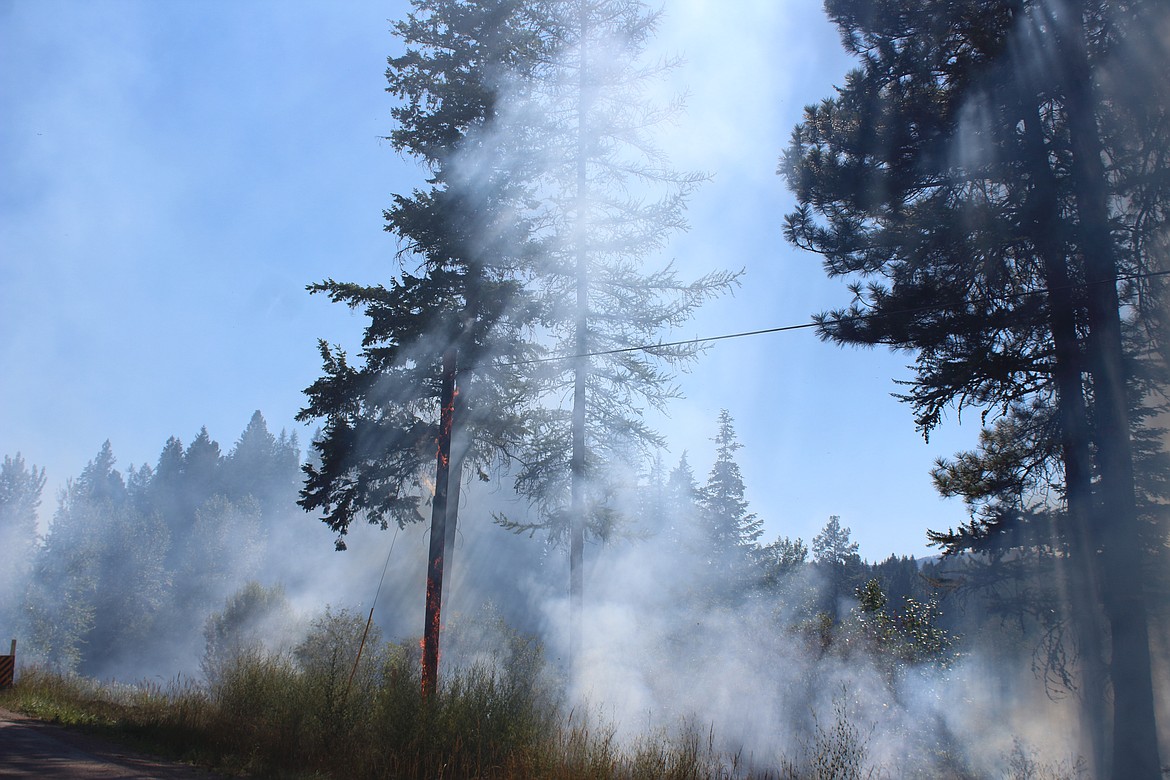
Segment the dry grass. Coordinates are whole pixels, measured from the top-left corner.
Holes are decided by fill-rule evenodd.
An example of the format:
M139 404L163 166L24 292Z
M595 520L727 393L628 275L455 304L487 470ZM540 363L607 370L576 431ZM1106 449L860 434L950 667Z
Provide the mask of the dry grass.
M473 668L447 675L442 688L428 700L421 697L417 647L382 643L366 654L351 681L353 661L346 644L322 630L317 644L305 644L292 653L241 652L221 663L210 685L178 680L166 686L106 684L25 667L15 688L0 693L0 705L133 745L139 749L236 775L269 778L473 778L480 780L721 780L725 778L848 780L889 776L866 763L866 734L851 724L841 705L830 724L820 725L795 757L772 770L742 768L737 757L719 753L713 732L692 726L644 735L630 743L620 745L612 726L579 710L565 711L553 693L560 685L548 682L536 645L517 643L498 669Z
M15 688L0 693L0 705L155 753L237 775L288 778L457 778L635 780L720 778L726 775L709 739L690 731L674 738L661 734L641 739L628 750L618 746L612 729L576 715L563 716L555 701L529 679L512 677L506 672L473 669L449 676L441 690L429 700L423 700L413 656L402 647L390 647L346 689L350 672L340 664L307 669L285 655L243 654L230 661L213 687L178 681L168 686L109 684L25 667Z

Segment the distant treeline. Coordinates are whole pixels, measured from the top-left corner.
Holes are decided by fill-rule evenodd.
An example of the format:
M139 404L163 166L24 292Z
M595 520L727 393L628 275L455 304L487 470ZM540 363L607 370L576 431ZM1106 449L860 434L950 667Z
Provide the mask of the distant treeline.
M6 457L0 477L0 526L4 595L0 610L0 625L22 636L21 659L38 661L56 669L97 676L148 671L141 663L145 657L173 659L172 669L189 669L189 654L201 651L203 625L208 614L265 565L266 541L279 517L287 516L298 491L300 455L296 434L272 435L258 410L226 456L204 427L186 447L177 437L168 438L154 467L144 464L120 474L109 440L77 478L68 480L43 538L37 538L36 518L45 472L27 466L19 455Z
M187 446L174 436L165 443L155 466L144 465L119 473L110 443L63 489L43 539L37 535L36 514L46 478L18 455L5 457L0 478L0 552L3 558L0 627L22 638L21 660L97 677L190 672L222 637L224 621L248 622L233 613L276 595L274 610L289 611L282 593L255 584L260 579L275 587L308 551L296 543L315 522L295 505L302 476L296 435L271 433L258 411L227 455L203 428ZM764 544L761 518L749 511L735 453L740 449L729 414L719 416L715 461L700 485L685 454L669 473L659 460L612 503L607 527L594 529L603 550L630 550L645 560L645 570L659 592L633 600L649 611L659 606L700 619L715 614L771 615L759 630L804 636L811 654L868 649L894 664L946 664L974 646L1013 657L1016 668L1036 667L1058 684L1067 672L1054 581L1045 573L1043 544L1003 556L921 560L896 554L873 564L862 559L848 529L834 516L810 542L782 535ZM524 628L533 604L519 603L517 569L555 592L563 575L558 539L517 537L481 523L482 548L475 541L454 565L473 571L475 597L496 604L504 616ZM529 530L521 518L495 516L498 524L515 531ZM503 555L512 556L509 566L491 566Z

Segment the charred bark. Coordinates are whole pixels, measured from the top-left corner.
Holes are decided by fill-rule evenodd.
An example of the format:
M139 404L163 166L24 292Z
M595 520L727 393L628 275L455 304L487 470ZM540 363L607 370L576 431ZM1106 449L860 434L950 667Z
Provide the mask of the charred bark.
M447 504L451 448L451 436L454 417L454 402L457 360L457 352L453 346L445 351L443 358L440 423L437 444L435 489L432 504L432 517L429 548L423 640L421 685L423 696L428 698L437 689L446 532Z

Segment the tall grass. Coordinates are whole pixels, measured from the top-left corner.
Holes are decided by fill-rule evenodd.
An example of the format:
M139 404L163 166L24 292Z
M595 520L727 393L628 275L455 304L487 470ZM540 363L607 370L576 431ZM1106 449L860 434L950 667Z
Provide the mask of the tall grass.
M671 730L654 730L631 740L619 740L616 727L587 709L569 707L558 694L567 687L545 663L538 643L496 624L449 629L451 654L470 659L464 669L445 669L441 686L429 699L421 696L419 645L387 643L374 630L356 663L367 621L350 611L325 611L296 646L268 650L258 643L218 642L205 660L206 682L180 678L168 684L103 683L33 667L22 668L15 688L0 692L0 705L130 744L134 747L230 774L266 778L474 778L478 780L740 780L876 780L890 778L960 780L991 776L1014 780L1077 780L1087 774L1081 759L1052 763L1021 741L979 776L970 770L955 744L908 739L906 766L875 766L870 755L875 726L860 722L843 687L828 718L813 717L811 727L774 766L742 765L739 755L720 752L714 732L693 722Z
M488 663L446 672L441 688L428 699L421 696L417 645L370 642L359 664L353 663L363 621L344 611L319 618L303 642L288 652L243 648L220 659L209 684L179 679L167 685L106 684L24 667L15 688L0 693L0 706L89 730L145 750L232 774L266 778L473 778L480 780L721 780L731 778L786 780L860 780L892 776L867 762L867 733L852 723L841 698L830 723L820 724L792 758L773 768L743 767L738 756L719 753L714 733L692 724L673 731L654 731L630 742L619 742L614 726L586 711L568 708L557 696L563 682L551 678L535 642L507 633ZM1034 777L1032 764L1017 777Z
M360 675L346 691L350 670L339 666L316 669L302 667L289 655L240 654L228 664L213 687L184 683L165 686L104 684L34 668L23 668L17 686L0 694L0 705L174 758L238 775L289 778L578 778L602 780L700 779L726 776L710 743L695 732L647 737L625 750L616 743L612 729L574 713L564 716L552 697L528 680L480 667L453 673L431 699L422 698L415 660L408 648L397 645L380 654L374 674Z

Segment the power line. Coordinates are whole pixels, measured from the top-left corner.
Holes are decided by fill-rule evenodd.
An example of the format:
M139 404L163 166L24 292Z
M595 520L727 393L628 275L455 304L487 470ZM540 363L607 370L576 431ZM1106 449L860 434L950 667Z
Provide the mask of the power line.
M807 329L844 323L898 316L948 308L952 304L927 304L922 306L895 311L851 316L719 335L602 350L584 353L568 354L508 362L501 365L508 366L526 365L619 354L709 343L718 341ZM1100 280L1089 284L1112 283L1159 277L1170 276L1170 270L1120 276L1114 279ZM1079 285L1070 284L1062 287L1040 290L1024 291L1004 296L1020 298L1047 294L1055 290L1073 289ZM991 295L969 300L971 302L989 303L995 300Z

